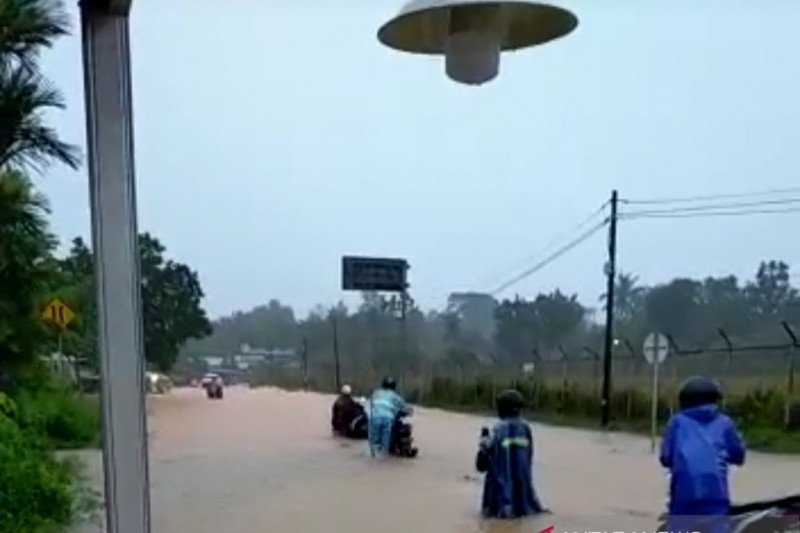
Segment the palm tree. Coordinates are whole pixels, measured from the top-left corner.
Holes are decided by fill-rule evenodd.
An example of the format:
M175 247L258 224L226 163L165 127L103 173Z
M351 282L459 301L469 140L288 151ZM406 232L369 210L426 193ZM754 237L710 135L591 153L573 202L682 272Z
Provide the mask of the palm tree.
M43 294L47 293L52 280L53 260L51 253L55 245L55 239L47 230L47 204L43 196L35 192L30 182L21 171L8 171L0 174L0 368L7 369L30 360L42 340L43 330L35 312Z
M616 320L625 323L629 322L641 309L646 291L646 289L637 285L638 281L638 277L634 275L622 273L618 275L615 285L615 297L614 312ZM605 292L600 297L600 302L605 302L607 297Z
M56 131L52 128L45 125L42 116L46 109L64 109L64 103L60 93L45 79L39 74L21 66L9 67L0 67L0 170L10 167L31 168L40 172L51 161L60 162L77 169L80 161L77 148L60 140Z
M20 65L32 71L36 69L36 61L42 48L50 48L56 39L69 34L69 20L61 0L3 0L0 5L0 66Z
M51 46L55 38L68 33L68 23L61 0L1 0L0 5L0 170L11 168L31 168L41 172L50 162L57 161L76 169L80 162L77 149L73 146L60 140L56 131L44 125L43 114L47 110L64 108L64 102L59 92L38 72L37 61L41 49Z

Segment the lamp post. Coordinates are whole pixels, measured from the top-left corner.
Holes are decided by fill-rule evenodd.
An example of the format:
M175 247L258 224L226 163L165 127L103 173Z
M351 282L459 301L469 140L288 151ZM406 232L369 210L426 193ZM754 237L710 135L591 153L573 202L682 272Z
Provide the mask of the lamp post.
M139 280L130 74L129 19L131 0L81 0L80 5L92 227L98 319L99 351L103 421L103 448L107 533L150 533L150 522L144 372Z
M513 51L540 45L564 36L573 31L578 25L578 18L569 11L555 6L522 0L510 1L462 0L412 0L400 10L398 15L387 22L378 30L378 40L383 44L396 50L413 53L445 56L445 72L451 80L468 85L479 85L493 80L499 73L500 56L503 51Z

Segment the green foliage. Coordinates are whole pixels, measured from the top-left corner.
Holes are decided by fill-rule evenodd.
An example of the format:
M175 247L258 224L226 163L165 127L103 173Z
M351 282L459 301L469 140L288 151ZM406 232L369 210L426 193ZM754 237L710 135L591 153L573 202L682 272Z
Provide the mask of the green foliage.
M64 103L60 92L38 72L37 60L42 49L51 47L54 40L68 32L68 20L62 2L55 0L4 0L0 5L0 68L0 171L26 167L41 171L52 162L58 162L76 169L79 163L78 151L75 147L62 141L55 130L44 123L45 114L55 109L63 109Z
M515 388L522 393L526 401L526 415L533 419L549 422L597 424L600 414L600 402L596 395L583 384L569 381L557 384L540 380L526 379L497 380L490 376L479 376L473 381L459 383L452 379L439 377L433 378L427 390L412 390L408 392L409 398L425 405L464 411L489 412L494 411L494 401L498 392L506 388ZM783 429L784 396L773 390L754 390L741 394L733 394L725 401L725 411L736 421L751 447L781 451L800 452L800 434L788 432ZM651 411L651 397L645 389L628 388L615 391L612 398L612 410L617 428L640 431L649 430ZM671 415L674 392L665 390L658 403L658 422L663 425Z
M40 346L46 339L46 332L38 316L40 303L49 290L52 279L53 268L52 251L56 242L47 229L47 204L42 196L34 192L31 183L24 174L16 171L0 172L0 368L8 369L33 361Z
M100 425L99 403L95 400L83 397L61 385L53 383L48 386L34 389L23 389L16 398L19 408L20 423L42 435L49 447L57 449L73 449L90 447L98 444Z
M169 371L176 361L180 347L188 338L199 338L211 333L211 325L200 302L204 296L197 273L186 265L164 258L166 248L154 237L146 233L139 236L140 266L145 349L145 358L162 372ZM91 251L81 239L77 237L69 254L61 263L62 272L71 280L70 291L64 301L77 301L84 318L76 326L78 335L65 339L72 351L93 361L96 338L95 323L96 311L92 280L93 266Z
M211 333L211 325L200 303L204 295L197 274L184 264L164 259L165 248L157 239L146 233L139 238L141 270L145 352L148 361L154 363L159 370L166 372L174 365L181 345L189 338L199 338Z
M72 465L56 459L50 449L55 446L82 445L93 440L98 432L98 413L68 390L48 382L35 372L39 358L48 348L49 335L39 316L42 301L62 288L64 280L52 255L56 242L49 231L47 222L48 206L43 196L36 192L24 169L43 170L55 162L78 168L78 149L60 139L56 131L45 123L46 114L65 107L61 94L38 70L39 53L68 31L68 18L61 0L3 0L0 4L0 377L3 386L13 392L15 400L0 391L0 531L20 533L48 533L62 530L73 520L82 500Z
M41 444L41 440L31 429L23 429L12 417L0 412L0 530L18 533L47 533L64 527L72 521L77 503L72 471L69 465L53 458ZM0 405L9 405L10 400L0 392Z
M51 0L4 0L0 5L0 26L4 30L0 35L0 66L19 65L29 70L36 70L39 54L42 48L50 48L55 40L68 34L69 26L69 19L62 2Z

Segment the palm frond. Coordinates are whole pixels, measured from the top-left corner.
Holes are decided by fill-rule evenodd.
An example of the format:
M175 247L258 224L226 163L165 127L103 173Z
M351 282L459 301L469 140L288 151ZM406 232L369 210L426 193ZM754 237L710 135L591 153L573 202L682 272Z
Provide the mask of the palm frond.
M76 169L80 165L80 157L77 148L60 140L56 131L43 124L42 115L48 109L63 109L64 101L58 90L40 74L19 66L15 67L0 65L0 168L11 166L28 167L40 172L52 161L58 161Z
M56 39L69 33L70 22L62 0L1 0L0 6L0 65L19 65L30 71L36 70L36 62L42 49L51 47Z

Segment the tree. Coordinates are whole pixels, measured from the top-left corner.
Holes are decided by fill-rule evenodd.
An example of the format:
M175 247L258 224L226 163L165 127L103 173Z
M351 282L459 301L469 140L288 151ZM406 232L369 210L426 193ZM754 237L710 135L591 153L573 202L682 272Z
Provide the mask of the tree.
M188 339L202 337L211 333L211 325L201 304L204 295L196 272L192 271L188 266L165 258L166 249L159 241L148 233L139 236L141 295L146 360L162 371L168 371L176 361L180 348ZM62 263L64 271L82 273L85 290L91 291L92 263L89 259L89 249L80 239L76 239L70 254ZM93 294L84 298L85 307L80 312L90 315L95 314ZM94 335L93 322L86 334Z
M578 302L576 295L567 296L557 290L549 294L539 294L534 301L528 301L518 298L512 301L507 300L501 303L496 312L497 328L495 339L496 347L506 358L516 363L527 361L532 350L539 352L553 350L566 341L575 333L583 322L586 312L585 308Z
M586 312L585 308L579 302L576 295L567 296L558 289L551 293L538 295L534 301L538 325L539 335L543 345L547 349L553 349L567 340L570 335L576 331L583 322Z
M672 335L679 339L691 342L695 341L699 330L703 330L700 321L702 304L701 295L701 284L696 280L680 278L665 284L654 287L647 294L645 305L649 327L662 333Z
M702 322L707 331L708 337L716 337L718 328L736 335L740 335L748 330L752 313L744 290L739 285L737 278L733 275L720 278L709 277L704 280L700 289L700 300L703 307L703 317Z
M48 207L44 197L36 193L25 175L17 171L8 171L0 174L0 366L11 368L33 361L46 339L46 333L39 318L39 306L51 287L54 266L51 253L55 246L55 238L49 233L46 218Z
M36 67L36 60L41 49L51 46L54 39L68 32L67 21L62 2L39 0L6 0L0 4L0 96L0 170L10 167L21 168L32 168L40 171L52 162L59 162L76 169L79 164L78 152L75 147L62 141L55 130L45 125L43 118L45 113L51 110L64 108L64 101L57 89L39 73Z
M145 345L145 354L148 361L156 365L161 371L168 371L177 359L180 347L187 339L205 336L211 333L211 325L200 302L204 296L197 274L184 264L164 259L165 247L147 232L139 237L141 286Z
M69 34L69 19L62 2L55 0L4 0L0 5L0 26L3 30L0 34L0 67L9 66L21 66L30 71L37 70L37 61L42 48L50 48L55 40Z
M791 285L789 267L785 262L772 260L761 262L757 271L755 282L748 285L747 292L756 318L763 321L772 320L777 320L797 297L797 292Z
M448 310L458 316L462 325L465 330L477 333L485 339L490 340L494 334L495 326L494 314L498 304L497 300L489 294L466 292L468 293L453 293L448 298Z

